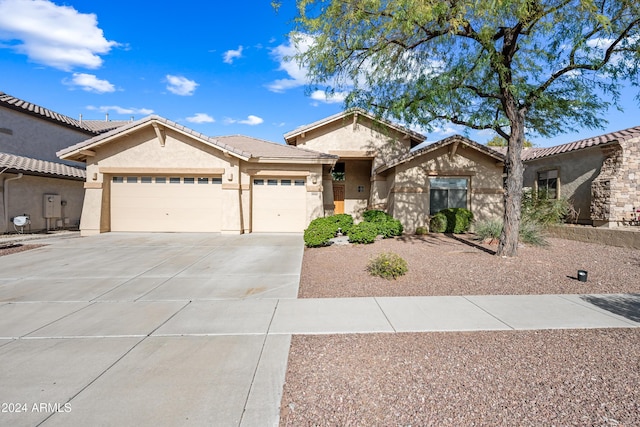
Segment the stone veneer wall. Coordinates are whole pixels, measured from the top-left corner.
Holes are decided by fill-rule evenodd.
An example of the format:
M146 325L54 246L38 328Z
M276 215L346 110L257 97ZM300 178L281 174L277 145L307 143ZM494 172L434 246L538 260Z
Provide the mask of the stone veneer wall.
M640 183L640 138L625 141L622 145L615 144L602 148L605 158L599 176L592 182L591 189L592 193L591 214L594 225L615 226L620 225L631 217L635 209L640 209L640 191L638 187Z

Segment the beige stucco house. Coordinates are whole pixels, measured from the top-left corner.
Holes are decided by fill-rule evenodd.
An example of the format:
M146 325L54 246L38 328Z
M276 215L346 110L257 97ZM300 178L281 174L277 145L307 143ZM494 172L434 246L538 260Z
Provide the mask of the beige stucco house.
M331 155L242 136L209 137L158 116L150 116L62 150L58 154L62 159L86 162L87 175L80 233L87 235L110 231L187 232L218 232L235 234L251 232L301 232L313 218L323 215L322 186L322 167L331 168L337 158Z
M424 136L392 123L381 121L361 110L350 110L300 128L285 134L285 140L289 144L339 156L334 169L325 168L323 175L323 193L325 213L350 213L357 219L365 209L380 209L385 210L401 221L406 231L411 232L418 227L428 225L430 215L446 207L463 207L472 210L477 219L488 219L502 215L503 173L503 154L458 135L430 144L424 143Z
M70 161L62 161L55 156L58 150L125 123L109 121L79 121L7 94L0 92L0 233L15 232L23 229L14 227L12 220L15 216L29 215L31 223L24 230L36 231L48 229L78 227L80 219L84 194L83 183L85 179L84 164Z
M608 227L614 227L625 224L640 208L640 126L547 148L534 148L526 150L523 154L525 164L524 185L537 191L546 190L550 197L566 197L571 201L577 213L576 222L583 224Z
M61 160L86 162L85 195L80 229L83 235L112 231L148 231L171 232L197 231L231 233L266 232L302 232L313 218L344 212L354 215L357 221L365 209L385 209L402 221L408 232L427 223L430 212L446 207L468 207L480 218L501 215L502 155L459 135L419 149L424 137L403 127L377 119L363 111L350 110L297 129L285 135L286 145L243 136L209 137L158 116L150 116L58 151Z

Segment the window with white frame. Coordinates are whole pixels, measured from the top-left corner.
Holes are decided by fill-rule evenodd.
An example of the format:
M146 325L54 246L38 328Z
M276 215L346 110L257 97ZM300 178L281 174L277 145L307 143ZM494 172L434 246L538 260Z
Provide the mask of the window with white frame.
M430 216L444 209L451 208L467 208L467 199L469 178L461 177L438 177L429 179L430 189Z

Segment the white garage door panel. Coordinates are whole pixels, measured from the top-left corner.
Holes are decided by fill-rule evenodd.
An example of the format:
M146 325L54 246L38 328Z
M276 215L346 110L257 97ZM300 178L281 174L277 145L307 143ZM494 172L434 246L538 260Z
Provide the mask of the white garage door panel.
M128 183L111 183L111 231L170 232L219 232L221 228L221 185L211 184L184 184Z
M267 181L265 178L264 185L253 185L252 189L253 195L252 217L253 221L252 226L252 231L257 232L302 232L306 226L306 186L296 186L292 184L288 186L281 185L281 180L278 178L278 185L267 185Z

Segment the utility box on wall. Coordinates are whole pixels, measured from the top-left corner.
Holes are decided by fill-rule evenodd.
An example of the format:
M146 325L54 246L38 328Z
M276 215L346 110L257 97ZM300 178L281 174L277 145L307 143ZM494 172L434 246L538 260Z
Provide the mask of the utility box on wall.
M61 207L61 195L45 194L43 203L44 209L44 218L62 218Z

